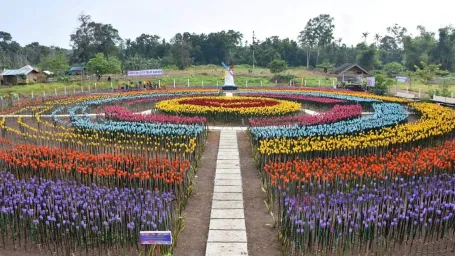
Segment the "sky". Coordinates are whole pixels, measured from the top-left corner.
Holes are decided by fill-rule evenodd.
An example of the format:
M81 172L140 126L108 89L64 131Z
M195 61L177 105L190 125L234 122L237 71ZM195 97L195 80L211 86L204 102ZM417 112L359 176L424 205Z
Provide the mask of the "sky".
M246 40L251 43L253 30L259 41L271 36L283 38L297 39L299 32L303 30L308 20L321 14L330 14L334 19L335 27L334 36L337 40L340 36L347 45L354 45L363 40L362 32L370 32L368 41L373 42L373 35L377 33L381 35L386 34L386 28L396 23L407 28L410 34L417 34L416 25L424 25L428 30L436 32L439 28L455 23L454 14L455 0L412 1L408 0L372 0L368 1L352 0L326 0L322 1L294 0L227 0L223 1L215 0L108 0L76 0L72 1L58 0L24 0L20 1L0 0L0 30L11 33L14 40L23 45L36 41L43 45L71 48L69 37L78 27L77 16L82 13L91 15L93 21L112 24L116 28L123 39L135 38L143 33L157 35L168 40L178 32L207 33L230 29L241 32Z

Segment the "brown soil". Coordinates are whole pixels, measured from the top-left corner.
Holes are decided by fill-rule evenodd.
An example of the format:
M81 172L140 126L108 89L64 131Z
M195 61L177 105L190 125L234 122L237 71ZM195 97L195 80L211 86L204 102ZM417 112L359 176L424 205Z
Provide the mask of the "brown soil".
M219 132L210 131L208 137L207 146L203 154L199 165L194 187L193 193L190 198L187 206L184 212L185 224L185 228L179 236L173 255L178 256L190 255L193 256L205 256L206 244L208 237L211 207L217 156L220 134Z
M273 219L266 209L264 202L266 200L266 196L261 187L261 178L259 173L256 168L253 158L248 136L245 132L238 132L237 136L239 148L240 163L242 172L243 190L247 235L248 247L248 252L250 256L269 256L280 255L280 246L277 237L277 230L272 227L273 223Z

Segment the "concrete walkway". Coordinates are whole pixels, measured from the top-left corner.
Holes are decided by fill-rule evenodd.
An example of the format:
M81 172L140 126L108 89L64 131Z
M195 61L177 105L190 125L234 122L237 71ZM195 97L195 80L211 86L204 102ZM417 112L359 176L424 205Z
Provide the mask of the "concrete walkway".
M237 135L235 130L221 129L219 148L216 166L214 190L213 196L209 230L206 252L206 256L233 256L248 255L247 238L244 211L244 207L242 187L242 179L240 169L239 151L237 141Z

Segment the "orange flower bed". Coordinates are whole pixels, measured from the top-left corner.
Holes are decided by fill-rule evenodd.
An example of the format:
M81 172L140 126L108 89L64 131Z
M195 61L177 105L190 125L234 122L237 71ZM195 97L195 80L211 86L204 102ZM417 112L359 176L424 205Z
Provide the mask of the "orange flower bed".
M0 149L0 160L4 161L9 166L11 170L16 170L19 175L25 175L27 172L34 175L45 178L59 174L70 175L78 175L79 179L84 179L83 176L101 178L115 178L125 180L131 180L138 179L142 181L151 181L169 184L178 184L182 183L185 177L185 173L189 170L190 164L189 160L179 160L175 159L171 160L165 157L148 159L138 156L129 155L91 154L74 150L61 148L54 148L25 144L23 145L20 144ZM1 141L5 145L12 145L7 141Z
M396 177L426 175L432 172L441 171L453 171L455 164L455 140L450 140L441 145L429 148L416 147L408 151L401 149L393 149L384 154L370 154L363 156L345 156L333 158L319 158L308 160L297 160L285 162L272 162L265 165L264 170L272 185L277 185L283 188L287 187L290 183L303 184L310 182L330 182L338 180L349 180L359 182L362 180L374 180L395 179Z

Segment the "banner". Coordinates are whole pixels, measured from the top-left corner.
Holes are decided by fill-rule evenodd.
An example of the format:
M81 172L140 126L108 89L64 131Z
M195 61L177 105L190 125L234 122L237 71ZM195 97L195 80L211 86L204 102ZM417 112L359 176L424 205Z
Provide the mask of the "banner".
M366 86L369 87L375 87L375 77L367 77L366 80Z
M128 76L158 76L163 75L163 70L161 69L152 69L150 70L146 70L132 71L128 71Z
M408 83L412 82L411 81L411 79L407 77L403 77L397 76L396 78L397 82Z

